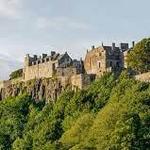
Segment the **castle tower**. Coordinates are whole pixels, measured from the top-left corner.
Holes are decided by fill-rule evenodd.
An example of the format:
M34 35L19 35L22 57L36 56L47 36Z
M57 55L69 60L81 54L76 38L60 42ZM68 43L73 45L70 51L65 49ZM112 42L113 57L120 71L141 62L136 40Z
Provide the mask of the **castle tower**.
M25 57L24 62L24 66L25 68L29 66L30 66L30 55L28 53Z

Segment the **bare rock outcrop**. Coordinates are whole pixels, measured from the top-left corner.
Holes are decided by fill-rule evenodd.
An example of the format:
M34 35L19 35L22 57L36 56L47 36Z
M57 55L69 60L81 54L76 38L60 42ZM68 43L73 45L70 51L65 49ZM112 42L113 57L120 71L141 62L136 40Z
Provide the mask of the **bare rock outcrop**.
M47 102L56 100L57 98L61 93L65 87L62 86L60 81L58 79L54 79L51 78L47 79L36 79L25 82L21 82L16 84L12 84L4 88L0 89L0 100L3 100L9 97L12 97L17 96L21 94L26 93L29 95L38 102L39 101L44 99Z

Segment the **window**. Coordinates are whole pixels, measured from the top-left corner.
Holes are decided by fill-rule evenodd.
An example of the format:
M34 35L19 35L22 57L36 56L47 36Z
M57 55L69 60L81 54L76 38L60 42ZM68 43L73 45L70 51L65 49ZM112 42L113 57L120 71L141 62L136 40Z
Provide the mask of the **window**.
M120 65L118 61L116 64L116 67L120 67Z
M98 63L98 68L102 67L101 66L101 63L99 61Z
M112 61L110 61L110 67L112 67Z
M47 63L49 60L49 58L46 58Z
M55 70L56 69L55 64L56 63L52 64L52 69Z

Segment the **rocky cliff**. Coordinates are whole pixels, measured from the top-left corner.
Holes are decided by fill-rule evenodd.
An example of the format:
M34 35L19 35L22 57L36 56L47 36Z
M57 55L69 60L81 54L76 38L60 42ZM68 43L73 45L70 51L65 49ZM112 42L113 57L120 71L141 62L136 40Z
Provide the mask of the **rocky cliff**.
M27 93L27 94L31 95L31 97L37 101L37 102L43 99L47 102L56 100L57 98L61 93L65 87L61 85L61 83L58 79L54 79L50 78L48 79L36 79L25 82L15 83L17 84L12 84L4 88L0 89L0 100L2 100L8 97L17 96L23 93Z

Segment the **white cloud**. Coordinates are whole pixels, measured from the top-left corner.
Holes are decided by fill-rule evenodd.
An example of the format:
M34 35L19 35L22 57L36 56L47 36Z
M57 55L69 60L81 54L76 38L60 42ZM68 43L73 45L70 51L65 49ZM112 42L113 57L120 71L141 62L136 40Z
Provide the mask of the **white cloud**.
M61 17L49 18L43 17L39 17L37 20L37 27L40 29L44 29L49 28L59 30L67 28L70 29L74 29L85 30L89 29L89 25L86 24L86 23L72 19L73 18Z
M19 9L21 8L21 4L22 0L0 0L0 16L3 17L14 18L18 18L19 16Z

